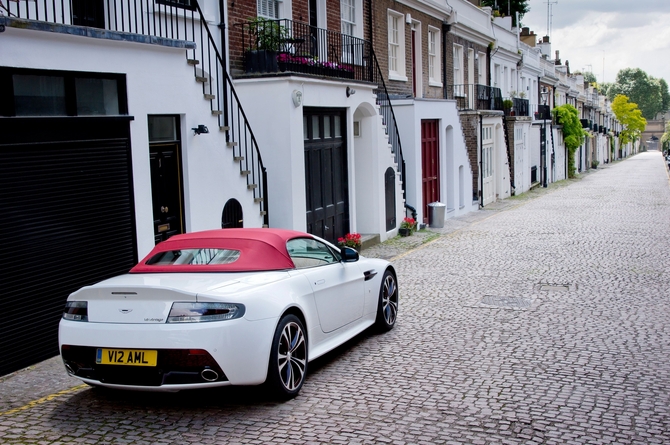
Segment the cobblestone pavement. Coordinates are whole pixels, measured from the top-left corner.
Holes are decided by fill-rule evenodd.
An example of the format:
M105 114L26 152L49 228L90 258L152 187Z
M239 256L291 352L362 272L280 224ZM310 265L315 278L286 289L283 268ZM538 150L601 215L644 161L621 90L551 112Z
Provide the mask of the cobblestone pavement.
M395 258L401 289L401 311L396 328L387 334L366 333L313 364L301 394L294 400L278 404L257 388L235 388L167 394L128 393L87 388L65 375L57 358L0 379L0 444L213 444L318 443L341 444L670 444L670 278L667 261L670 244L670 186L661 153L650 151L585 175L491 205L488 209L446 221L444 228L423 232L365 250L364 255Z

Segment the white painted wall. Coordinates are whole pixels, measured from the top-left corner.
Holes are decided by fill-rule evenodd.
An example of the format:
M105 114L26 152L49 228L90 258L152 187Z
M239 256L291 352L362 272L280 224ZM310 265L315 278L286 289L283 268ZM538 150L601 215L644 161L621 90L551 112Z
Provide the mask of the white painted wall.
M180 116L181 129L186 231L220 228L222 209L228 199L235 198L243 205L245 227L259 227L263 224L258 204L254 204L252 192L247 190L246 181L240 174L238 164L233 161L230 149L226 147L223 133L219 133L217 120L211 113L209 102L203 98L201 86L195 81L192 68L187 65L183 50L154 45L124 42L12 28L7 28L2 35L2 66L71 71L121 73L126 75L129 113L135 119L130 123L135 209L139 257L144 256L154 245L153 222L148 139L148 114L176 114ZM207 125L211 133L196 136L189 130L199 124ZM270 150L272 146L260 148Z
M350 215L350 231L362 233L379 234L382 241L398 233L395 229L387 233L385 228L384 173L388 167L397 168L381 124L371 84L292 76L282 76L253 79L240 79L236 81L236 89L260 145L268 148L263 153L263 159L269 170L270 226L275 227L306 230L306 201L303 129L303 107L346 108L347 147ZM396 220L398 225L402 218L402 191L398 180L396 190ZM293 91L302 92L303 103L296 107L291 99ZM354 138L353 127L354 119L361 123L361 137ZM356 93L347 98L346 91L347 86L354 88Z
M394 111L397 119L407 168L407 203L417 209L418 221L423 221L424 216L423 211L421 150L421 121L425 119L439 119L439 130L440 181L440 200L447 205L446 219L477 210L477 202L472 203L472 172L455 101L447 100L414 99L393 101ZM462 185L459 177L459 170L462 171Z

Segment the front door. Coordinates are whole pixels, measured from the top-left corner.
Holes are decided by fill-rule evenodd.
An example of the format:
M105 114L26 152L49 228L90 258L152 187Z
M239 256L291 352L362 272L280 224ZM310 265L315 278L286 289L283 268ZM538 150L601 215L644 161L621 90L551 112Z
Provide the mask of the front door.
M439 150L439 127L438 120L422 120L421 125L421 142L422 164L422 185L423 207L423 222L428 224L429 204L440 200Z
M155 242L158 243L174 235L184 233L184 221L181 164L178 118L177 116L149 116L149 123L150 145L149 143L153 214Z
M318 236L335 243L349 231L348 181L345 118L344 110L330 109L304 108L304 141L307 232Z

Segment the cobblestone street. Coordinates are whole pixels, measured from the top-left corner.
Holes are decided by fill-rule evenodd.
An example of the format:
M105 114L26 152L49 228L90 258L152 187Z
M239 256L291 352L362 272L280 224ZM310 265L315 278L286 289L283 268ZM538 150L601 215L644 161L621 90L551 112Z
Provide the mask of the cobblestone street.
M401 296L399 320L394 330L380 335L369 331L312 364L307 380L298 398L279 404L256 388L230 388L169 394L131 393L92 389L67 376L58 358L0 379L0 444L258 444L275 443L308 444L670 444L670 277L668 260L670 248L670 191L668 174L660 152L646 152L549 187L518 196L466 216L447 220L444 227L365 249L364 255L392 258L397 269Z

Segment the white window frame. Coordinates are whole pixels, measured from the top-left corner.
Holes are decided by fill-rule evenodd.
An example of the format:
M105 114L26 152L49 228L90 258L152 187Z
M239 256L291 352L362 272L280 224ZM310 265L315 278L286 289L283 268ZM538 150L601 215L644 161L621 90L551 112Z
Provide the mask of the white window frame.
M429 86L436 87L442 87L441 74L441 34L439 29L434 27L428 26L428 68Z
M405 59L405 15L389 9L387 10L388 42L388 50L389 58L388 62L389 74L389 79L399 81L407 81Z
M257 13L258 17L270 19L280 19L282 16L281 6L282 0L257 0ZM276 16L271 15L265 13L270 11L272 5L275 9Z
M486 78L487 55L483 52L478 52L478 84L483 85L487 85Z
M453 46L453 57L454 95L458 97L465 97L465 92L466 94L464 83L465 85L464 70L464 55L463 46L455 44Z
M340 0L340 10L342 42L343 47L342 52L342 63L359 65L363 65L363 55L362 26L358 25L363 22L362 9L362 0ZM345 10L349 10L350 14L345 14ZM355 37L352 39L347 36Z

